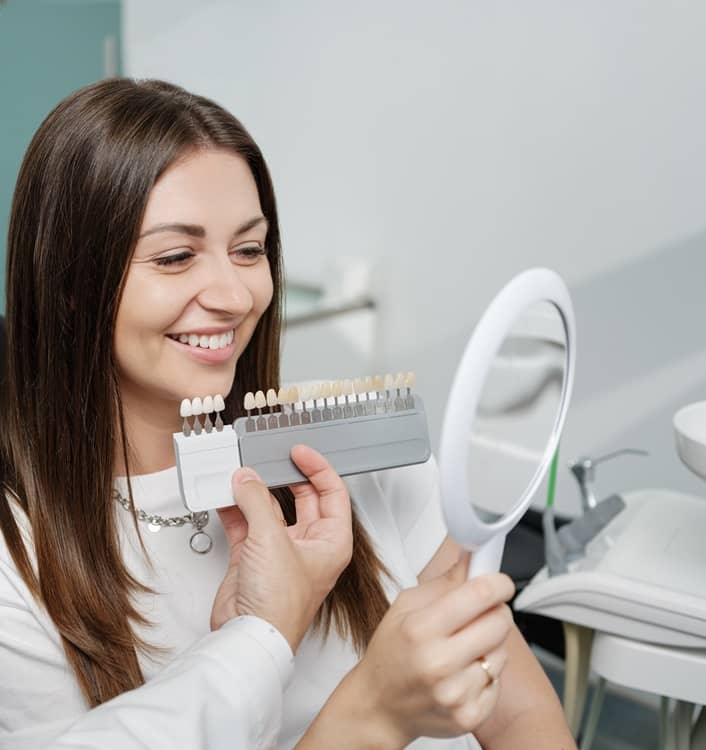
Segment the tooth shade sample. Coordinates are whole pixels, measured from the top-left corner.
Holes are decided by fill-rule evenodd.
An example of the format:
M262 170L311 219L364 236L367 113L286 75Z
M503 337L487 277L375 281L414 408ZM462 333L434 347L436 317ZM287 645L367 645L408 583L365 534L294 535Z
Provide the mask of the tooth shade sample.
M252 410L256 407L254 394L251 392L247 392L244 398L244 408L248 411Z
M366 376L364 382L364 387L366 392L371 392L374 390L374 386L373 379L371 376Z
M214 406L213 399L210 395L203 398L203 411L206 415L214 412Z
M381 392L384 388L384 382L382 376L376 375L373 380L374 391Z
M385 390L391 390L394 386L394 380L391 374L386 374L384 380L384 386Z
M395 376L394 384L395 388L399 389L403 387L405 382L405 377L404 373L400 372Z
M280 386L277 396L277 401L279 405L284 405L289 403L288 390Z
M299 400L299 394L298 390L296 386L292 386L289 390L289 402L293 404L297 403Z
M327 381L321 384L321 398L326 399L331 396L331 383Z
M365 393L365 386L364 381L360 378L356 378L354 381L354 389L355 393L359 395Z
M311 400L316 401L321 398L321 392L322 388L321 384L313 384L310 389L310 393L309 395Z
M223 397L221 394L217 394L213 399L214 403L214 411L219 412L225 410L225 405Z
M192 400L191 406L193 416L197 416L203 413L203 407L201 397L197 397Z
M264 408L266 405L266 398L262 390L258 390L255 395L255 406L258 408Z
M185 418L192 416L191 402L189 399L185 399L181 402L180 409L180 417Z
M353 384L352 380L346 378L343 382L343 394L345 395L349 395L353 393Z
M269 407L273 407L278 404L276 391L273 389L268 389L267 394L266 400Z
M407 373L406 380L406 387L409 388L415 387L414 386L416 382L416 377L414 372L411 371Z

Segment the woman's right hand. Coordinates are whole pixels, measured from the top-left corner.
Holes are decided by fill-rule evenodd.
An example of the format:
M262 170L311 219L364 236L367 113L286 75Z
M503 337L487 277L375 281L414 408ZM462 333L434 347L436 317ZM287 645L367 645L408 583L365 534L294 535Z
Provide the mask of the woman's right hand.
M507 659L504 644L512 625L512 615L506 604L515 590L510 578L501 574L487 575L467 580L467 556L463 555L457 564L440 577L401 592L379 625L361 662L346 678L358 683L354 692L360 695L370 728L386 747L404 747L418 736L447 737L473 732L490 714L498 698L498 679Z
M235 472L232 482L233 494L238 505L218 510L231 550L230 566L214 600L210 628L216 629L227 620L239 615L254 615L266 620L279 630L295 651L324 600L352 557L352 524L350 500L345 484L323 456L311 448L301 445L292 450L291 458L309 482L291 487L295 497L297 520L293 526L286 526L280 506L252 469L244 468Z

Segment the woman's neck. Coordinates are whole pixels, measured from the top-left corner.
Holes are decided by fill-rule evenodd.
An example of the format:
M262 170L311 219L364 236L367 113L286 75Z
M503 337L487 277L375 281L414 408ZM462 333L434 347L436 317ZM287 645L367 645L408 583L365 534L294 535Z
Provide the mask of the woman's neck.
M172 434L180 429L181 422L178 416L179 403L166 402L151 402L147 408L142 401L138 402L128 393L121 393L125 429L128 445L128 467L131 475L149 474L166 469L175 465L175 459ZM118 443L114 460L114 475L123 476L127 474L121 443Z

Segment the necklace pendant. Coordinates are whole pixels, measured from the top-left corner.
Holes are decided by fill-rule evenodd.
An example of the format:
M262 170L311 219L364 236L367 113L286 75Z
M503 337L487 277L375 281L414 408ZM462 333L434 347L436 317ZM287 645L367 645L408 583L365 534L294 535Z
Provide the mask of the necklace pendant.
M148 526L148 530L151 532L156 534L156 533L160 532L162 527L160 525L153 523L149 523Z
M197 530L191 537L189 543L190 548L197 554L206 554L213 548L213 541L210 535L206 532L202 530Z

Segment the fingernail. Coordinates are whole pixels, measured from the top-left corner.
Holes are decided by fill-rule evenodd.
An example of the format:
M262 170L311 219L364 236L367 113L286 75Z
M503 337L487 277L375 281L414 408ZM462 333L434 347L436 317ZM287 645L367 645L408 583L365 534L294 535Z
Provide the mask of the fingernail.
M254 470L247 468L241 468L233 475L233 480L236 485L241 485L247 482L254 481L259 481L260 479L256 472Z

